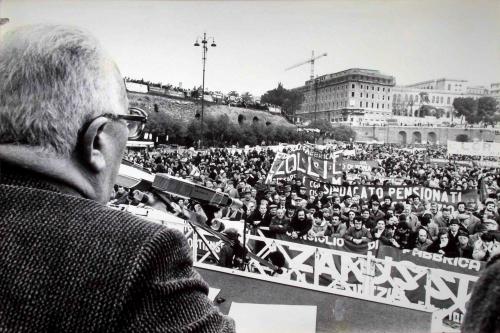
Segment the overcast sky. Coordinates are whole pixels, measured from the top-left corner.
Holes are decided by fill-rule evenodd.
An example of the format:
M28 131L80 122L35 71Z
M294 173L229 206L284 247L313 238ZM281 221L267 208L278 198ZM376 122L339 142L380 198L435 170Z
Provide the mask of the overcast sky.
M310 66L307 64L285 72L285 68L310 58L312 49L318 54L327 52L328 56L317 60L314 73L321 75L356 67L374 69L396 77L397 84L406 84L443 77L469 80L471 84L489 86L493 82L500 82L500 1L437 1L298 1L257 2L243 1L184 1L44 1L0 0L0 17L10 17L10 22L1 28L6 31L20 25L43 22L71 24L85 28L95 34L118 64L124 76L177 85L181 83L186 89L201 84L202 76L201 48L193 46L195 39L206 31L209 36L214 36L217 47L208 50L206 85L210 90L249 92L258 96L282 83L287 89L303 85L310 75Z

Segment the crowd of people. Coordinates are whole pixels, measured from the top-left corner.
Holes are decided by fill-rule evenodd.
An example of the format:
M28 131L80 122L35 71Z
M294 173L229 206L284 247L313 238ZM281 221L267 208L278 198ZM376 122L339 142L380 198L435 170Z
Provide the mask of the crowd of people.
M183 152L162 148L138 152L132 150L124 158L155 173L167 173L227 194L242 201L243 207L236 209L228 207L206 213L196 203L178 199L176 204L185 209L201 211L205 223L218 232L224 232L224 220L245 221L253 234L259 230L264 236L284 240L330 236L343 238L356 244L378 240L383 244L401 249L415 249L442 254L448 257L462 257L479 260L488 260L500 251L499 215L500 179L497 169L475 167L455 163L462 158L456 155L444 164L431 163L432 158L446 158L446 147L430 147L423 149L408 149L392 145L377 146L361 144L344 144L340 143L324 149L324 153L344 149L356 152L348 159L378 161L378 165L368 173L353 169L343 172L342 185L346 186L355 184L376 185L419 185L447 190L472 191L480 193L480 201L459 202L455 207L441 206L434 202L426 202L416 195L410 195L403 201L394 203L390 196L363 198L358 195L340 196L338 192L326 193L320 189L313 194L305 187L300 176L292 179L266 182L266 177L276 154L274 150L264 148L243 150L231 149L210 149L203 151L187 150ZM138 191L131 193L120 187L116 187L117 193L113 203L147 204L151 197ZM253 245L255 252L259 250L259 243Z

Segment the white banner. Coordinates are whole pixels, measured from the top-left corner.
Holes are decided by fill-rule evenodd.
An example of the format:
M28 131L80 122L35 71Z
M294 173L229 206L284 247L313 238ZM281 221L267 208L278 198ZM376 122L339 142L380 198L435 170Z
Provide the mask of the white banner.
M492 142L464 142L452 141L448 140L447 145L448 155L455 154L473 156L491 156L500 157L500 143Z
M127 91L143 93L147 93L148 91L148 86L144 84L142 84L131 82L125 82L126 87Z

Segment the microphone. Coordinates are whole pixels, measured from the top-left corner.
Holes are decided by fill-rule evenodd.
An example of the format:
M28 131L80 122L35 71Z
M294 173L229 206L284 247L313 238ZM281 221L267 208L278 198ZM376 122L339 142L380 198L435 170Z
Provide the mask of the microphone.
M193 183L184 179L161 173L156 174L152 183L153 189L169 193L174 195L197 200L206 203L223 207L227 207L229 206L234 209L239 209L244 205L240 200L232 198L227 194L222 192L218 192L210 188Z

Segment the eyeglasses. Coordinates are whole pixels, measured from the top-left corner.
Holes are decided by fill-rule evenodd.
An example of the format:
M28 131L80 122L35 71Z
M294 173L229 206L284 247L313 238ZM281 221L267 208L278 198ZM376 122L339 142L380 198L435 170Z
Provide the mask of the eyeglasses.
M129 132L128 137L129 141L130 140L136 139L140 137L145 127L147 120L147 113L143 110L139 108L135 107L130 107L128 115L116 114L104 114L100 116L115 120L120 120L120 119L125 121Z
M128 140L132 140L136 139L140 137L145 127L147 120L147 113L143 110L134 106L129 109L129 114L114 114L108 113L102 114L88 121L82 128L81 132L83 133L88 127L92 122L100 117L105 117L112 120L125 120L128 130Z

